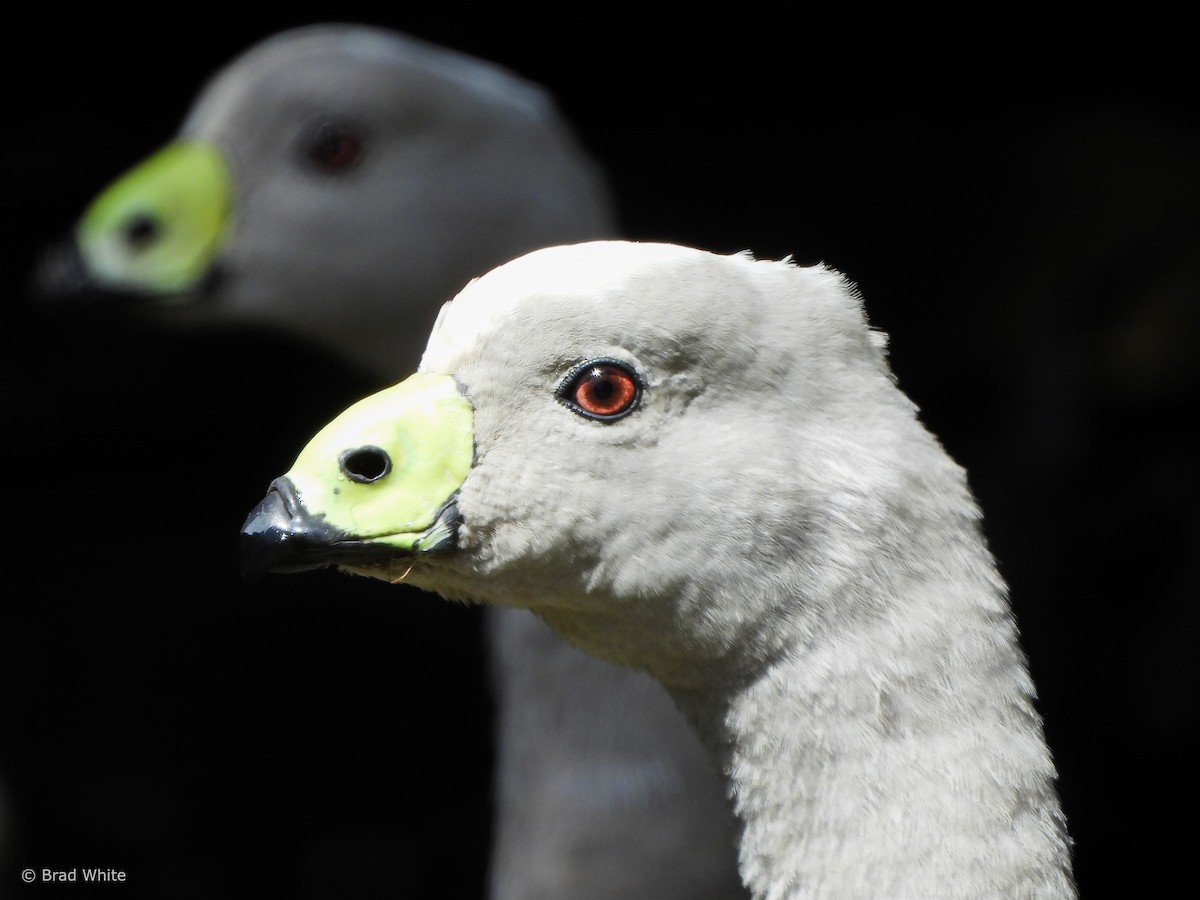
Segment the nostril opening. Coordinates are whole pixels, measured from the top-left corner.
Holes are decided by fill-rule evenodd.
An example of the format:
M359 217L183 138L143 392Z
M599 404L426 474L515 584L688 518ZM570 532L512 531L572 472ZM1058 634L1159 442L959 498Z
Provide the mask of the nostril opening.
M387 476L391 469L391 460L387 453L379 447L369 445L362 447L344 451L339 455L339 467L349 480L357 483L368 484Z
M160 236L162 229L159 219L151 213L139 212L126 221L123 228L123 235L126 243L134 250L140 250L156 240Z

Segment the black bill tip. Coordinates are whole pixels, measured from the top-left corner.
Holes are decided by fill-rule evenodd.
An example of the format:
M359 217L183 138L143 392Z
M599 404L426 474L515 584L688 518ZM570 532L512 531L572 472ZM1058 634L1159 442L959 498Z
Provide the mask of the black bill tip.
M240 537L241 575L247 580L255 580L269 573L284 573L304 571L325 566L330 564L323 551L343 535L318 518L311 517L303 510L293 486L287 478L279 477L271 484L266 495L247 517L242 527Z

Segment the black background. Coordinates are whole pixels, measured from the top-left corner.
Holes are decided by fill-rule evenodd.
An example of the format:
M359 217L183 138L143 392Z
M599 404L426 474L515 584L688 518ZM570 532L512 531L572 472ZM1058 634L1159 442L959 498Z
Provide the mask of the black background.
M711 16L602 7L536 14L509 7L473 11L291 3L286 14L174 9L162 20L31 10L10 27L3 158L7 567L0 625L0 895L45 893L45 884L21 890L22 868L110 867L127 871L124 897L482 896L491 751L477 612L388 586L323 574L244 584L237 574L236 535L243 518L313 430L369 387L365 379L311 350L265 335L169 336L102 318L47 320L29 310L26 284L39 248L64 232L95 190L170 137L203 78L251 43L282 27L332 19L386 24L501 63L549 87L611 178L627 235L834 265L859 283L873 321L891 334L894 368L930 425L972 476L1030 657L1077 852L1077 876L1085 897L1163 896L1194 855L1192 806L1197 659L1196 393L1200 273L1200 145L1190 27L1139 8L1137 21L927 20L848 16L843 22L747 3Z

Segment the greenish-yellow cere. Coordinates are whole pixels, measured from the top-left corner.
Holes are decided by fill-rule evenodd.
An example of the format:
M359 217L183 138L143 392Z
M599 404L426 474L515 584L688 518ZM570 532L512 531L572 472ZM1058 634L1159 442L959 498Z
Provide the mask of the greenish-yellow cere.
M189 289L202 277L227 232L231 201L230 177L224 159L215 147L199 141L176 141L164 147L114 182L93 201L78 223L76 237L89 274L100 284L170 295Z
M331 525L359 539L372 540L405 549L421 549L436 543L437 535L428 533L443 507L465 480L473 462L473 409L450 376L422 372L354 404L323 428L301 451L288 475L308 514L321 515ZM390 473L372 482L362 483L349 479L338 462L343 452L371 446L385 451L391 462Z

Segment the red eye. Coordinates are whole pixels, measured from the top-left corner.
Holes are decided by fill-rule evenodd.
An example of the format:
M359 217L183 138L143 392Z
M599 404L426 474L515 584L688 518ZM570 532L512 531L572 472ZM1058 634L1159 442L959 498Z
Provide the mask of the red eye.
M325 123L320 126L305 148L306 158L319 170L326 173L338 173L352 168L358 164L363 155L364 147L361 138L350 130L340 125Z
M608 360L596 360L577 367L567 378L558 392L559 399L576 412L587 417L604 421L620 418L633 410L640 398L641 384L636 375L623 364Z

